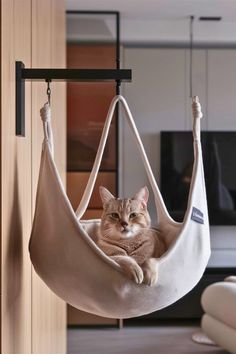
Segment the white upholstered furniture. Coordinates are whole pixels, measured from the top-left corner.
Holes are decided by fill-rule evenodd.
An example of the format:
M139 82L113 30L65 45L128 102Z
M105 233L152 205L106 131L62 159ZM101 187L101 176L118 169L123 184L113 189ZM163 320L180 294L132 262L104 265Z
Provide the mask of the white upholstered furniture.
M201 298L202 306L205 312L202 319L202 328L205 333L217 344L221 347L230 352L236 354L236 276L232 276L227 278L222 282L215 283L207 287L203 293Z

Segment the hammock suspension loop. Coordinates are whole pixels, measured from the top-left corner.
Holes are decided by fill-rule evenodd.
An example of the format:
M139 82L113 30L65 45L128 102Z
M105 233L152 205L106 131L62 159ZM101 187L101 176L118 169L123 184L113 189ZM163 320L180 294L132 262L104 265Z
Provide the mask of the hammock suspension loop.
M46 93L48 97L48 103L50 106L51 98L51 90L50 86L51 80L49 79L44 80L47 82L47 89Z

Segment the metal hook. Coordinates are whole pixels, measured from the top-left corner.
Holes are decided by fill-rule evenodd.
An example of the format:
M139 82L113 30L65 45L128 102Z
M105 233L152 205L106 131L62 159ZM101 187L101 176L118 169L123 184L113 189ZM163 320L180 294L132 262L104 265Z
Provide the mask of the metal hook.
M49 79L44 80L47 82L47 91L46 91L48 98L48 102L50 106L51 96L51 91L50 84L51 80Z

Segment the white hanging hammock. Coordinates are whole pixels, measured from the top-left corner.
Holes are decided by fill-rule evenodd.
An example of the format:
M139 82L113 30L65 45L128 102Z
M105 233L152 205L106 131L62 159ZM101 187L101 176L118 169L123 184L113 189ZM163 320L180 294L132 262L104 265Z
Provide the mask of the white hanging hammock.
M127 318L143 315L158 310L171 304L179 299L191 290L201 278L210 256L210 244L208 216L201 148L200 137L200 120L202 116L199 102L196 98L193 102L193 108L194 164L186 214L182 223L175 222L168 214L154 177L133 119L125 98L119 95L112 100L107 116L93 168L85 191L76 213L74 212L66 194L55 164L53 156L53 141L51 127L51 113L49 105L45 104L41 111L44 128L44 137L37 193L36 206L29 248L31 260L37 273L42 279L57 295L76 308L98 315L113 318ZM159 224L159 229L169 245L168 251L156 261L158 269L158 283L152 287L143 284L139 285L128 279L117 263L103 253L97 246L95 242L97 238L100 220L94 220L82 221L81 218L87 207L95 184L115 107L118 101L122 104L131 130L143 161L155 198Z

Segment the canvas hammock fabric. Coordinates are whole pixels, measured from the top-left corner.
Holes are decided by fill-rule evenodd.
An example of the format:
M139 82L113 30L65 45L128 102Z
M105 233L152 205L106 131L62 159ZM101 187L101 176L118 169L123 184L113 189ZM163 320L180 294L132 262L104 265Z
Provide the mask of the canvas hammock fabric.
M72 208L58 173L53 156L53 137L51 127L51 114L50 107L47 103L41 110L41 117L43 121L44 133L35 212L29 248L31 260L36 271L49 288L68 303L77 308L98 315L113 318L127 318L143 315L158 310L171 304L179 299L192 289L200 279L208 262L210 254L209 227L201 147L200 136L200 122L201 114L200 105L196 99L193 103L194 164L187 208L183 222L178 224L170 217L163 201L129 108L125 99L119 95L112 100L105 123L93 168L81 201L76 212ZM92 220L82 221L81 218L87 207L92 193L100 165L113 115L117 102L121 103L148 176L154 195L157 212L159 229L169 246L167 252L160 258L156 260L159 275L157 285L152 287L143 284L139 285L128 279L117 263L103 253L96 244L100 220Z

